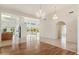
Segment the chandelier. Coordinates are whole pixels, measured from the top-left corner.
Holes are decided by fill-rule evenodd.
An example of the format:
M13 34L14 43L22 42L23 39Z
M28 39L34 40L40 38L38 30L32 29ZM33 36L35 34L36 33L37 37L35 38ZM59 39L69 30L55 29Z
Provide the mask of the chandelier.
M57 15L56 14L56 7L55 5L55 10L54 14L52 18L54 20L58 19Z
M45 18L45 14L42 9L40 4L40 7L38 11L37 13L36 11L36 16L39 18L44 19Z

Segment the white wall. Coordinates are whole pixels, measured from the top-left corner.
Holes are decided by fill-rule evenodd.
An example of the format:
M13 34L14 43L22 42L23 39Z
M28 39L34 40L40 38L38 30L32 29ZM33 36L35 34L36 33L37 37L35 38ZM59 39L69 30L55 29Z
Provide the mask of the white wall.
M79 18L78 16L77 25L77 54L79 54Z
M77 14L78 18L77 16L77 54L79 54L79 10L78 12L79 8L79 5L77 5L77 12L78 10Z
M53 20L49 19L47 20L41 20L40 24L41 23L40 25L41 29L41 37L47 38L56 39L56 26Z

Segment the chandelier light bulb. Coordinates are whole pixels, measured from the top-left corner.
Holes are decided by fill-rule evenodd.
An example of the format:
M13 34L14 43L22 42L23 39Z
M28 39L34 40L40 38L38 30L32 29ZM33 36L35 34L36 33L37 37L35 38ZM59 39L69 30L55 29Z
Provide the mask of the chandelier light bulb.
M54 20L58 19L58 16L56 14L56 5L55 7L55 12L52 18Z
M56 20L57 19L58 19L57 15L55 13L52 19Z

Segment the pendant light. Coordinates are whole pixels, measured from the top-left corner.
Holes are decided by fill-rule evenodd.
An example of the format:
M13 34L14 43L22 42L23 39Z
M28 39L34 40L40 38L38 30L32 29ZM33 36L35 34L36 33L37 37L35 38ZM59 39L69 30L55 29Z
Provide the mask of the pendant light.
M54 14L52 18L54 20L58 19L57 15L56 14L56 5L55 8L54 6L55 10Z
M42 10L41 4L39 10L36 14L37 17L43 19L45 18L45 14Z

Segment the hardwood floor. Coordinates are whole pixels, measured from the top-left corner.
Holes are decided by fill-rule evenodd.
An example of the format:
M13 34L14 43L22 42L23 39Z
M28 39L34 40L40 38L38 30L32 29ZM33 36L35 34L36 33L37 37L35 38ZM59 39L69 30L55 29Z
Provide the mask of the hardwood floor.
M19 48L18 46L15 50L12 50L11 44L10 46L1 47L0 50L0 55L76 55L76 53L71 51L66 50L52 45L46 43L42 43L41 41L40 46L38 49L35 49L31 50L33 49L28 50L26 47L26 44L25 43L19 44Z

